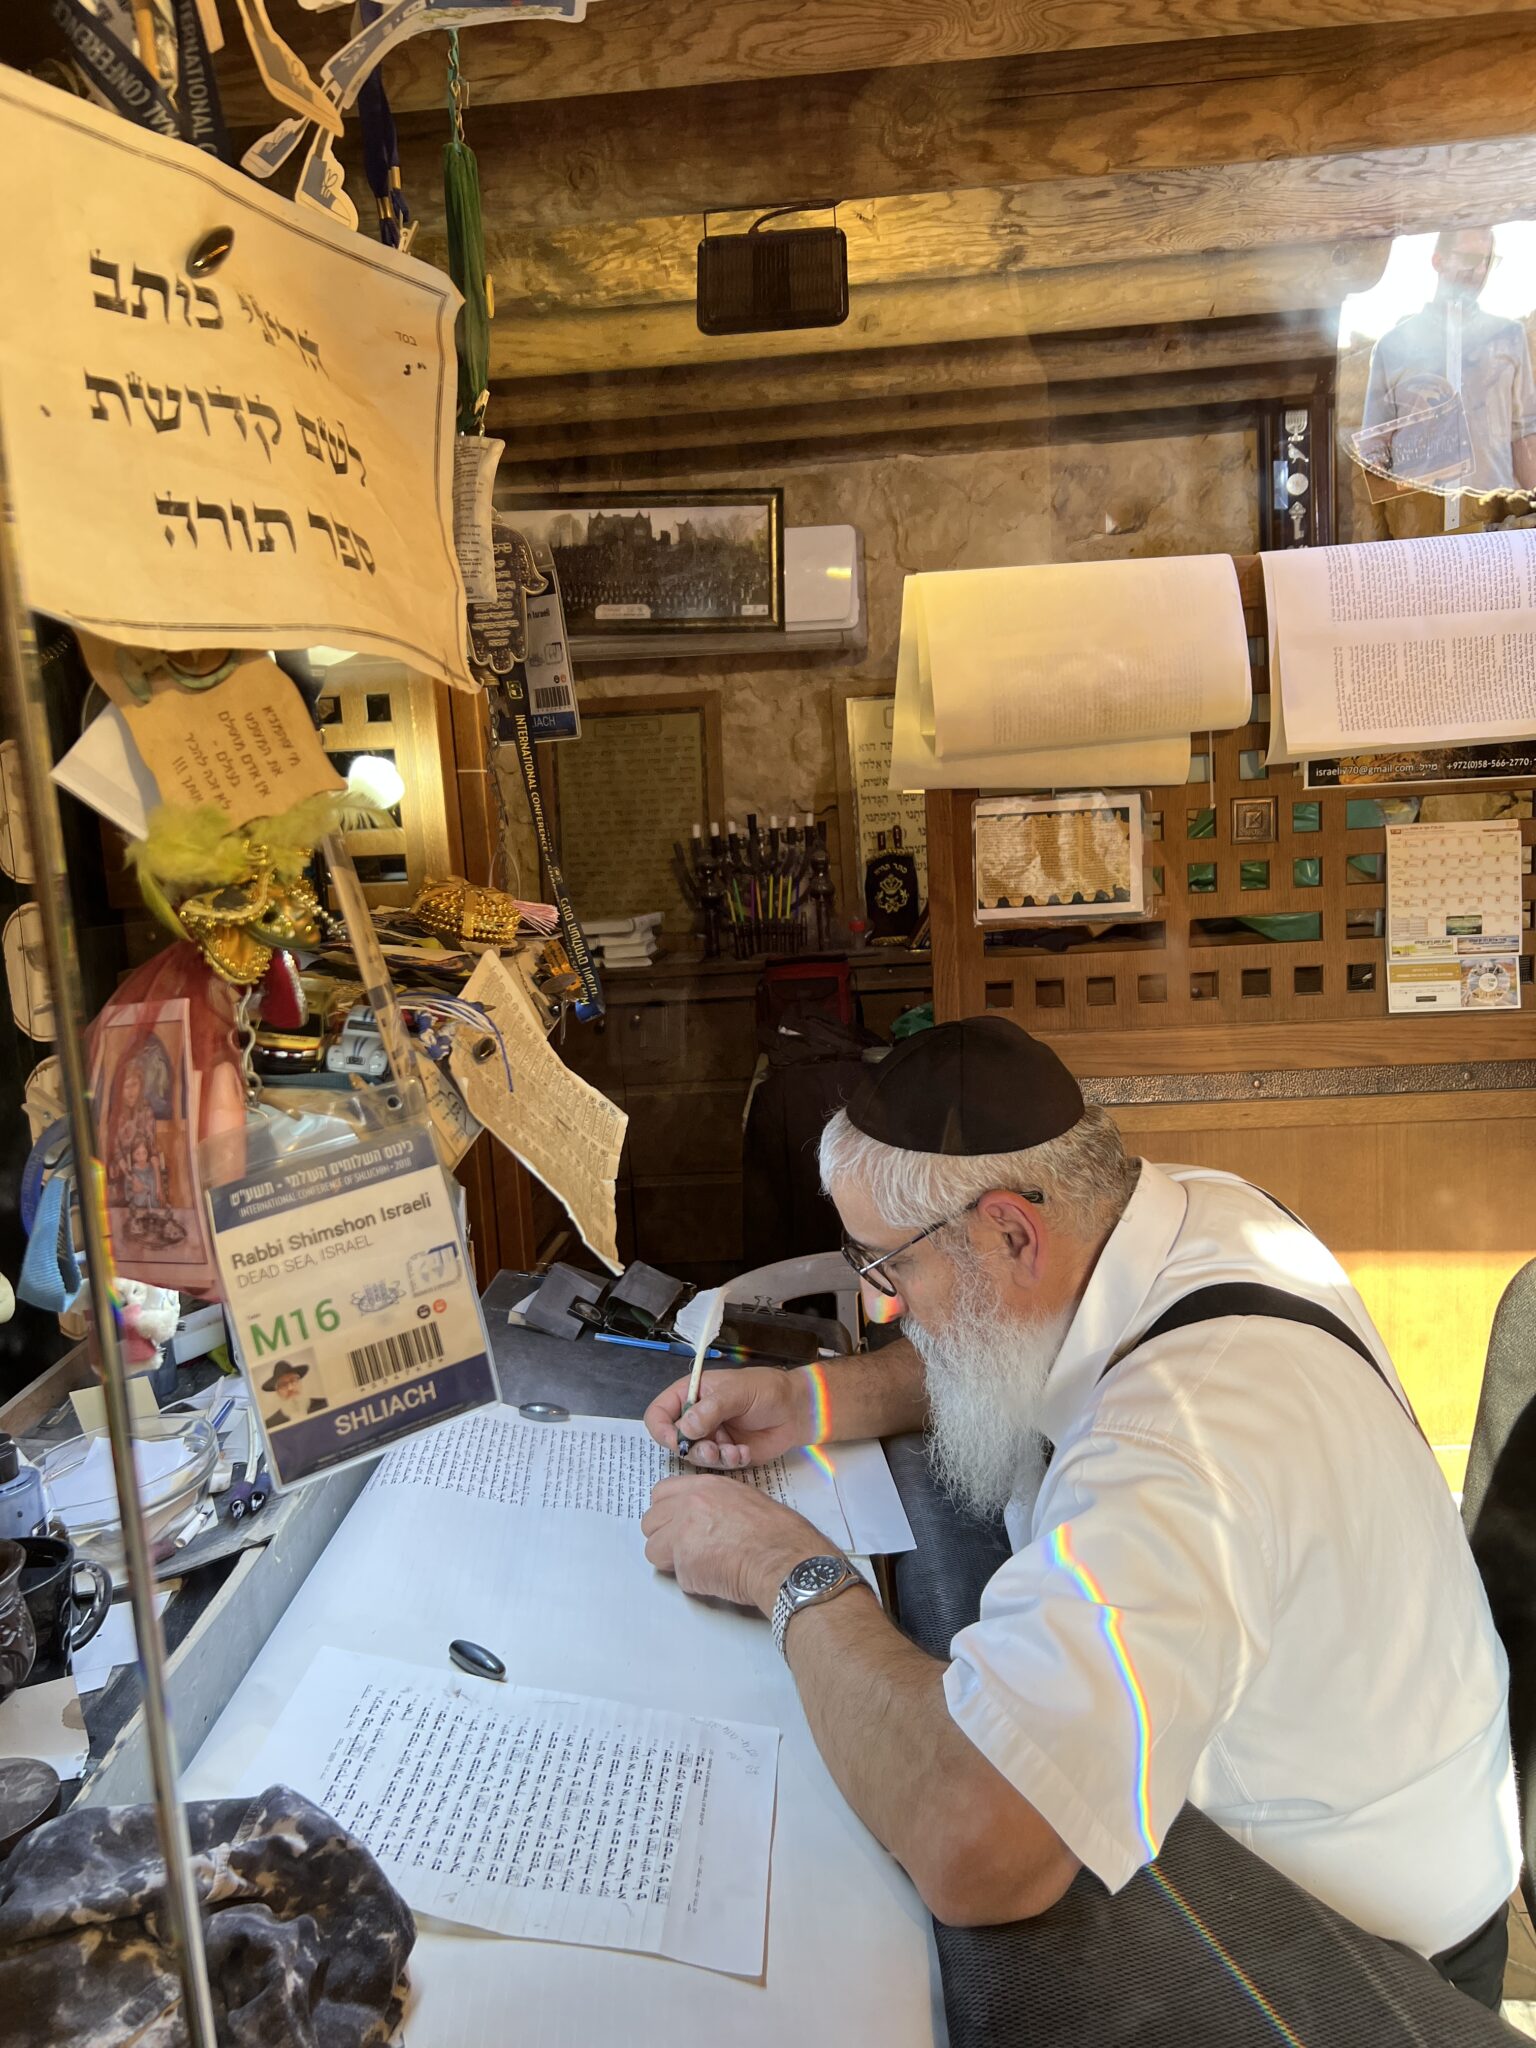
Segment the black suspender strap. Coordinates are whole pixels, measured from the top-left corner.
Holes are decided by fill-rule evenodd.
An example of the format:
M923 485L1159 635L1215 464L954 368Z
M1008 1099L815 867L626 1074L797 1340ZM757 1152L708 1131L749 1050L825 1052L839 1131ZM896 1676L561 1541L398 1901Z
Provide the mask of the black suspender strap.
M1169 1305L1128 1349L1110 1360L1099 1377L1101 1381L1130 1355L1153 1339L1174 1330L1231 1316L1262 1317L1304 1325L1322 1330L1344 1344L1370 1366L1417 1427L1417 1422L1360 1336L1332 1311L1309 1299L1263 1283L1233 1282L1212 1284L1196 1290Z

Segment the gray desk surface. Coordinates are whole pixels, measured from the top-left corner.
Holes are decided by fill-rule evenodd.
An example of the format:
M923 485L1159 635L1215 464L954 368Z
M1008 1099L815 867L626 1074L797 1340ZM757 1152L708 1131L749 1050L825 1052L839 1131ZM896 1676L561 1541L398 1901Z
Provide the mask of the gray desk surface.
M877 2039L891 2048L934 2048L945 2039L937 2000L930 1921L906 1879L838 1798L796 1699L792 1678L761 1624L716 1603L693 1602L629 1552L621 1571L610 1535L576 1517L542 1552L546 1569L519 1570L517 1534L455 1548L427 1594L405 1560L422 1542L421 1512L366 1494L344 1520L253 1659L187 1771L188 1797L231 1793L321 1647L442 1666L449 1633L511 1648L520 1684L752 1721L781 1730L766 1977L755 1980L720 1977L622 1952L477 1937L424 1922L411 1966L416 1994L404 2030L412 2048L496 2048L520 2036L556 2048L607 2041L642 2048L718 2039L737 2048L781 2048L785 2039L819 2048ZM576 1340L568 1343L505 1324L506 1307L524 1291L510 1274L488 1289L485 1316L506 1400L550 1397L577 1411L635 1418L676 1367L666 1355ZM627 1587L621 1628L605 1583L616 1571Z
M554 1401L576 1412L638 1420L655 1395L688 1368L688 1360L673 1354L638 1347L601 1342L586 1334L567 1341L521 1325L508 1325L507 1314L537 1283L528 1276L503 1270L481 1297L503 1402L514 1407L532 1400Z

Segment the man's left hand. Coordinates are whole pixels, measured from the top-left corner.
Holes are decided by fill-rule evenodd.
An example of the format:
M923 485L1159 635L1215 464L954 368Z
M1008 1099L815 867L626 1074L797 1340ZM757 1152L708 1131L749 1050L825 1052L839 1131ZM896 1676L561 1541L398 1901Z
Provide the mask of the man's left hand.
M835 1546L812 1524L743 1482L700 1475L664 1479L656 1487L641 1526L646 1539L646 1556L657 1568L675 1575L684 1591L697 1596L717 1597L770 1614L783 1578L804 1558L825 1554Z

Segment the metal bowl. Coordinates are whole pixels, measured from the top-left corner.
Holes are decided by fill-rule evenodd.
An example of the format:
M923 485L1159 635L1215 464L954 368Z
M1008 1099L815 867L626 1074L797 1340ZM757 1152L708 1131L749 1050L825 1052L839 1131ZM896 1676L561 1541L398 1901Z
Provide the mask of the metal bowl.
M142 1509L151 1547L172 1540L200 1508L218 1457L218 1440L208 1417L198 1414L135 1419L131 1424ZM126 1572L109 1436L105 1429L94 1429L49 1449L37 1459L51 1511L66 1527L80 1552L106 1567L121 1584Z

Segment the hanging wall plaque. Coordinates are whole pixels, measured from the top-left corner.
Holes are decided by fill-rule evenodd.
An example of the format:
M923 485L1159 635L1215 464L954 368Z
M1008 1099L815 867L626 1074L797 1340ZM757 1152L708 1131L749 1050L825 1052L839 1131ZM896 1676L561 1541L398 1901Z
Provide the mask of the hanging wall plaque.
M0 392L26 594L33 606L118 641L159 648L338 646L380 655L465 687L464 594L454 546L451 497L457 294L448 277L271 194L243 174L11 70L0 71L0 180L27 197L0 244L0 289L28 317L0 324ZM212 272L190 260L215 229L230 249Z

